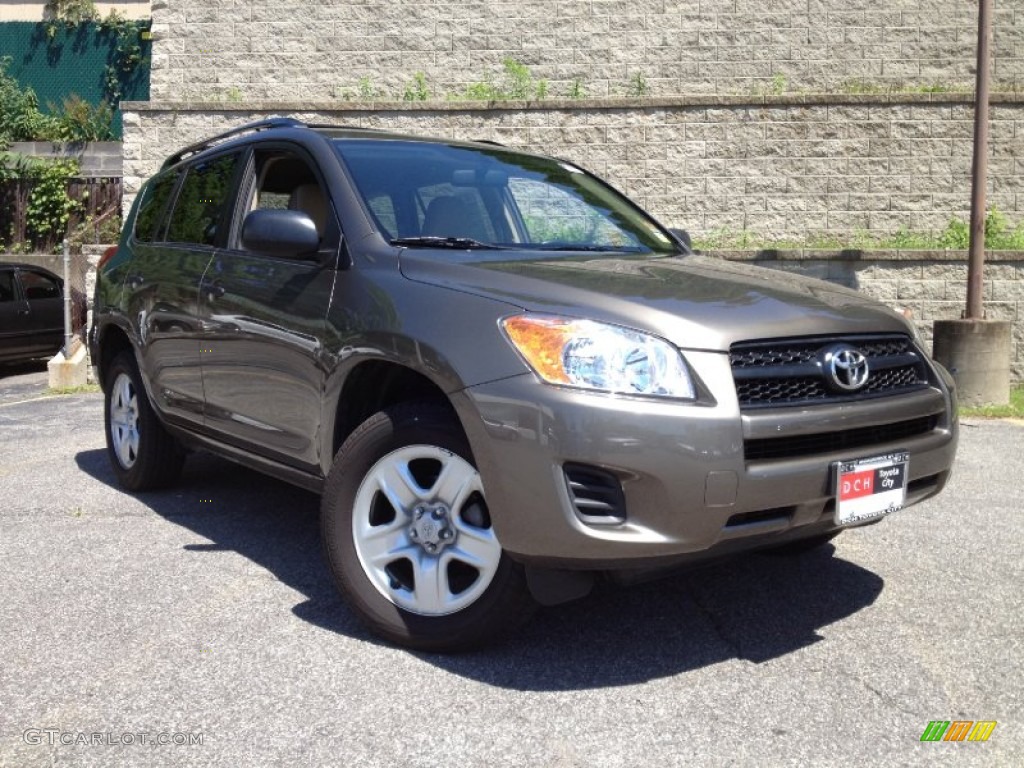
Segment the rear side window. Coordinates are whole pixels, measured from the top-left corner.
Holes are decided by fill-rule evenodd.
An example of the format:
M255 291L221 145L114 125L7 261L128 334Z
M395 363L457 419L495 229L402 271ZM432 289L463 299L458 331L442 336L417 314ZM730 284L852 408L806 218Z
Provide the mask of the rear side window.
M151 242L158 239L158 229L163 219L163 215L178 176L174 174L168 174L154 179L145 189L136 219L134 235L137 240L143 242Z
M231 203L233 188L232 184L240 154L235 153L199 163L189 168L176 201L169 223L166 240L173 242L213 245L218 243L219 230Z

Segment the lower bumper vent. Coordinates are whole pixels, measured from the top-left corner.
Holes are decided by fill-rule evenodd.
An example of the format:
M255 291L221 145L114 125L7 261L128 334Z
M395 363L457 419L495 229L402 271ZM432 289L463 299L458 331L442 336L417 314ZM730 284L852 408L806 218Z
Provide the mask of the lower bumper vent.
M619 524L626 520L626 509L624 493L617 477L610 472L591 466L575 464L566 464L563 468L570 499L580 520L590 524Z

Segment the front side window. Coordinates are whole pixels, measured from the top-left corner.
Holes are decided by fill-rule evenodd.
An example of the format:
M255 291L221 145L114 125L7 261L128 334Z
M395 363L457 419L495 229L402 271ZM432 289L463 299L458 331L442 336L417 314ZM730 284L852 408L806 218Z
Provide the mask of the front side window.
M62 294L58 283L48 276L32 271L22 270L19 276L26 299L33 300L60 298Z
M329 233L333 236L336 228L328 196L309 162L305 158L290 150L273 148L256 149L254 166L257 180L247 210L272 209L296 210L308 214L322 239Z
M15 298L13 270L8 269L4 270L0 270L0 303L13 301Z
M230 206L233 190L233 181L240 154L235 153L196 163L188 169L175 203L168 227L166 241L216 246L220 239L220 231L226 220L226 213Z
M671 254L679 253L672 236L640 209L597 178L570 163L556 159L526 155L499 147L454 146L427 142L380 139L337 139L333 144L352 175L357 188L382 233L396 245L437 245L439 241L456 240L461 245L541 250L573 250Z

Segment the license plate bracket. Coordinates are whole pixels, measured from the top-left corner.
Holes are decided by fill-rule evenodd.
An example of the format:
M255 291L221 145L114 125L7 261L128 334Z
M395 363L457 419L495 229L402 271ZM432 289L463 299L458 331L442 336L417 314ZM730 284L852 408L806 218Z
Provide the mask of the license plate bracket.
M835 462L835 495L836 501L834 519L836 525L847 526L862 523L897 511L903 507L905 502L909 462L909 452L897 452L864 459Z

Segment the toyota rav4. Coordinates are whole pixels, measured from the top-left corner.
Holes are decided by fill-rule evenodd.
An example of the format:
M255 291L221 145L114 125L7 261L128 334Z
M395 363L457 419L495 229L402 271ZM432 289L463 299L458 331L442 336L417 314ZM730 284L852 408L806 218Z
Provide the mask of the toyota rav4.
M585 595L600 574L631 581L695 561L757 548L796 551L821 545L848 527L866 525L941 491L950 473L958 436L952 379L928 355L907 317L851 289L693 254L684 233L667 229L616 190L571 162L522 152L494 144L420 138L355 128L310 126L283 117L244 126L178 152L140 189L119 242L100 265L90 343L105 395L105 431L112 468L125 489L140 491L174 482L189 450L203 449L321 494L322 539L330 570L353 611L378 635L413 648L451 650L478 645L510 632L538 603L550 605Z

